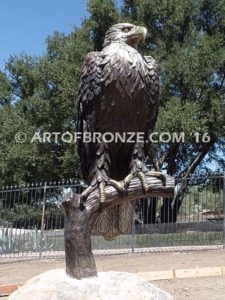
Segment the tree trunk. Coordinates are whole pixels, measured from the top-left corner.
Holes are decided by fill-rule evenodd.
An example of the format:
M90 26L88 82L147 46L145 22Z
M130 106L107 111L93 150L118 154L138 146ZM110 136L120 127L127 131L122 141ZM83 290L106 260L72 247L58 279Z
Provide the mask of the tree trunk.
M97 276L97 272L91 246L91 224L98 214L102 212L102 209L117 205L125 201L132 201L138 198L144 197L143 190L140 180L137 177L133 178L129 187L128 193L119 196L117 191L113 187L108 185L105 190L106 198L104 204L104 208L100 206L98 189L95 189L89 196L84 204L80 204L80 195L71 192L66 195L63 203L65 214L65 230L64 235L65 245L66 271L69 276L79 279L87 277ZM174 192L174 177L167 177L166 186L163 186L162 181L156 178L150 176L146 176L147 183L150 187L150 193L146 196L167 196L172 197Z
M149 200L148 198L144 198L142 199L141 200L141 204L143 219L143 224L148 224L148 214Z
M148 224L155 224L156 222L156 211L158 199L157 197L153 197L150 199L150 203L148 209Z
M63 203L65 214L65 226L64 230L65 250L66 269L66 273L70 276L75 278L80 279L87 277L97 276L97 272L94 257L92 252L91 243L91 230L89 221L89 217L88 213L86 209L80 209L79 198L80 200L80 195L71 193L69 193L65 199Z
M154 197L150 198L145 198L140 200L141 202L141 206L143 218L143 224L155 224L156 222L156 215L157 201L157 197Z
M160 217L161 223L169 223L173 222L173 211L172 204L173 198L164 198L163 200L163 204L160 210Z
M186 191L188 177L190 177L205 157L210 149L214 144L216 140L211 137L211 141L208 143L202 143L200 148L200 152L193 159L189 166L180 174L181 178L181 185L176 196L174 200L173 207L172 205L173 199L167 199L163 200L163 204L161 208L161 213L160 218L162 223L174 223L177 221L177 217ZM168 174L172 176L175 172L176 167L175 160L177 152L179 148L179 144L172 144L169 150L168 155L169 159L168 160Z
M173 209L173 222L175 223L177 221L177 217L181 206L185 195L185 193L187 190L187 183L188 183L187 179L182 179L181 184L174 200Z

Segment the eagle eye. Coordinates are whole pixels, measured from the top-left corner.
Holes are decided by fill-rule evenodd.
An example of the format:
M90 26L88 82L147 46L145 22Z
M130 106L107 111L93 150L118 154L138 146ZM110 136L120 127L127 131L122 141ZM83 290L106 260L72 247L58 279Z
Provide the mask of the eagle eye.
M130 28L123 28L122 31L126 33L128 33L130 30Z

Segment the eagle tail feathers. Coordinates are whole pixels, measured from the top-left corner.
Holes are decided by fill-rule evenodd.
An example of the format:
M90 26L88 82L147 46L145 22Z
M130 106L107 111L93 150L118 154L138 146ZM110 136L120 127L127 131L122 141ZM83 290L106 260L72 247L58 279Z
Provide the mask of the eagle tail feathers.
M98 235L102 235L103 236L105 240L111 240L115 239L115 237L121 234L125 234L130 232L132 227L134 212L134 207L133 203L129 202L127 203L123 203L114 207L108 208L103 211L91 225L91 230L92 234Z

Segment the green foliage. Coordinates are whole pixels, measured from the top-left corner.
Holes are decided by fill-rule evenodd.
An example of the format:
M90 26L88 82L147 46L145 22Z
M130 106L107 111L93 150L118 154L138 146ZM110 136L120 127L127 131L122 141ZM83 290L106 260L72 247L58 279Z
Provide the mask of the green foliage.
M41 57L37 58L30 57L24 54L18 57L11 57L6 65L10 80L12 92L15 98L13 105L6 105L0 108L0 120L1 124L0 133L1 138L0 145L0 152L5 158L0 163L0 184L37 181L47 181L74 177L79 167L76 150L76 145L59 142L57 143L53 140L49 143L30 143L35 132L39 132L41 136L44 132L58 132L63 133L68 131L72 133L75 131L76 98L80 72L80 67L85 56L91 49L91 45L87 31L77 29L68 36L62 34L56 33L51 37L46 38L47 50L46 54ZM18 132L25 132L27 136L27 142L20 144L15 142L15 134Z
M2 158L0 161L0 184L8 184L14 182L18 182L23 179L25 180L29 180L29 178L35 178L36 172L36 165L38 158L36 145L28 142L23 143L23 144L15 142L15 135L19 132L25 132L30 137L35 129L35 127L31 125L21 112L18 106L4 105L6 106L0 107L0 154Z
M5 73L4 73L0 71L0 106L10 102L11 90L11 86L9 81Z
M9 253L14 251L16 246L15 246L16 244L12 234L12 229L7 227L7 228L2 227L2 229L0 226L0 232L1 236L0 243L0 253Z
M24 204L18 205L20 204L15 204L12 209L6 209L1 212L1 218L6 220L10 223L13 228L33 228L34 225L40 225L41 215L41 210L36 207L34 207Z
M180 213L180 217L189 216L190 214L192 218L197 221L202 221L208 217L201 214L205 211L203 210L208 211L212 214L212 218L219 219L222 217L223 211L223 195L222 184L217 192L213 192L213 187L211 182L209 185L205 187L201 188L201 186L195 186L189 187L188 192L185 196L185 198L181 206Z
M149 50L145 48L144 53L148 53L156 58L159 64L161 81L160 101L161 105L159 117L157 121L157 132L184 132L189 135L191 132L208 133L212 142L207 145L201 145L190 139L186 140L187 146L179 145L175 148L173 144L161 145L152 149L154 157L165 157L163 167L175 174L180 175L185 167L192 174L203 161L206 156L219 160L221 167L225 167L225 161L220 159L221 154L225 156L224 145L225 111L224 98L225 87L224 83L225 77L225 2L221 0L202 0L198 1L192 0L185 1L171 0L155 1L151 0L129 1L124 1L124 6L122 12L125 18L129 18L133 22L147 26L149 34L146 43ZM199 156L199 163L193 166L192 162ZM219 146L221 150L220 155L216 155Z
M12 228L17 228L32 229L37 226L37 229L41 229L42 207L33 206L25 203L19 204L15 203L12 208L8 209L6 208L2 208L0 214L0 219L8 222ZM48 205L45 210L44 221L45 229L49 230L51 229L64 228L64 216L63 212L62 207L58 207L53 205L51 206Z
M79 167L79 162L76 151L76 145L52 141L48 143L30 143L31 137L38 131L41 135L44 131L55 132L73 132L75 128L76 103L81 64L86 54L94 49L101 49L105 32L114 23L127 21L146 26L149 32L145 45L141 44L141 53L153 56L159 62L161 84L160 99L160 111L156 131L161 132L183 132L187 134L198 131L201 133L208 132L212 140L208 148L203 142L197 143L192 139L188 139L187 144L178 144L176 148L172 143L153 145L150 159L153 164L153 157L159 160L164 157L163 163L158 167L169 170L170 174L180 175L184 170L188 170L196 158L200 157L198 164L188 171L193 173L206 157L218 161L223 168L225 161L221 158L225 155L224 139L225 117L224 101L225 83L225 2L221 0L190 0L186 1L172 0L125 0L121 2L110 0L89 0L87 6L90 16L84 20L81 28L76 28L68 35L56 32L46 39L46 53L38 58L24 54L10 57L6 65L6 72L0 72L0 184L49 180L56 180L66 178L73 178ZM14 137L17 132L25 132L28 137L27 142L22 144L16 143Z
M189 137L190 139L190 134L197 131L201 133L207 132L207 127L206 125L207 121L207 117L202 113L198 103L189 101L183 103L179 97L171 97L171 99L166 102L165 106L162 107L159 113L159 119L156 127L156 131L163 132L170 132L171 134L174 132L184 132L186 138Z
M116 10L116 5L114 0L89 0L88 3L88 10L90 14L90 18L86 21L86 25L89 29L91 34L92 39L94 43L94 49L99 50L103 49L102 48L105 33L110 26L119 22L119 13L117 9Z

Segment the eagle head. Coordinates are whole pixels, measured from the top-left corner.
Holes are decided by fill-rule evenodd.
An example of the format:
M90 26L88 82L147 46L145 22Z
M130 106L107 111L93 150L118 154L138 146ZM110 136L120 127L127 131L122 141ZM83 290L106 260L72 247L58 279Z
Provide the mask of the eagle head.
M145 40L147 33L147 29L144 27L138 26L128 23L118 23L109 28L106 33L103 46L104 48L114 42L125 43L135 48L137 48L138 44L141 40Z

